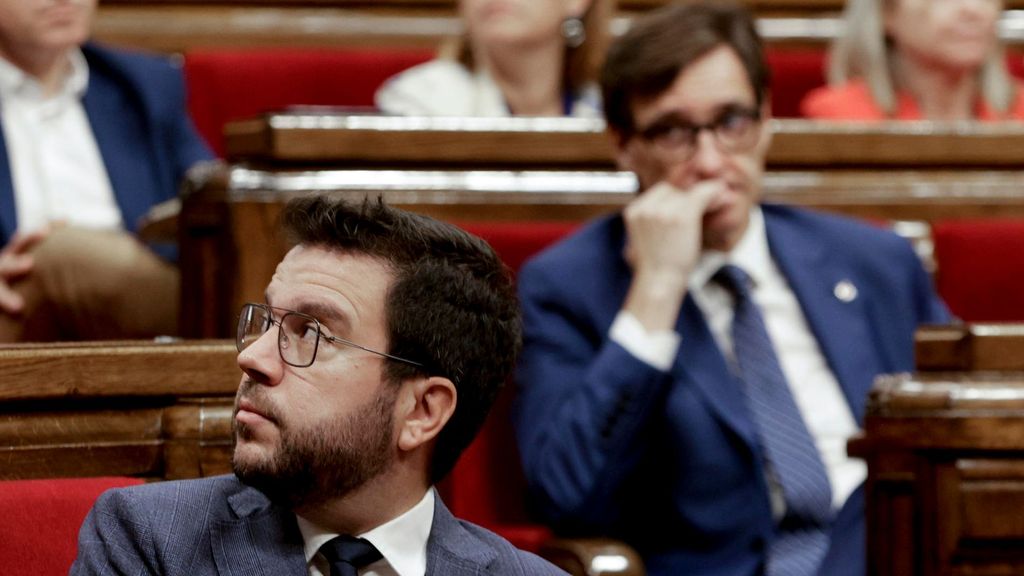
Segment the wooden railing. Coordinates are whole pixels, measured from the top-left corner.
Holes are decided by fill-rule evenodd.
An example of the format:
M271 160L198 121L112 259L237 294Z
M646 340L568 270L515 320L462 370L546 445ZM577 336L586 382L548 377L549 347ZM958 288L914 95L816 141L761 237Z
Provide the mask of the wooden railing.
M868 461L867 504L869 574L876 576L1018 574L1024 569L1024 528L1018 511L1024 504L1024 359L1024 325L990 325L943 326L918 332L918 373L879 377L870 396L863 437L850 442L849 452Z
M183 200L179 230L183 269L183 325L189 337L230 335L231 316L244 301L259 297L286 247L277 234L277 215L288 198L314 192L360 197L382 195L393 204L448 220L580 221L621 208L637 193L633 175L615 170L612 150L601 123L575 119L440 119L278 114L232 125L228 132L229 163L205 166L194 172ZM804 121L777 121L762 192L765 201L794 204L884 221L909 220L927 223L941 219L1024 216L1024 171L1019 166L1019 143L1024 135L1024 126L940 125L917 123L866 126L817 124Z
M455 0L223 0L211 3L200 0L106 0L100 5L94 30L96 39L123 46L172 53L211 47L336 46L438 46L443 39L460 35L462 28L455 10ZM769 43L784 45L811 45L822 47L841 31L840 16L843 0L747 0L747 4L758 14L760 31ZM621 33L635 15L662 4L668 0L619 0L620 15L611 24L613 34ZM1024 42L1020 11L1008 10L1000 32L1007 43L1016 44ZM1007 0L1004 5L1011 9L1024 9L1024 0Z
M233 341L152 342L132 341L0 346L0 479L94 476L135 476L153 479L196 477L228 472L232 445L231 419L234 394L240 378Z

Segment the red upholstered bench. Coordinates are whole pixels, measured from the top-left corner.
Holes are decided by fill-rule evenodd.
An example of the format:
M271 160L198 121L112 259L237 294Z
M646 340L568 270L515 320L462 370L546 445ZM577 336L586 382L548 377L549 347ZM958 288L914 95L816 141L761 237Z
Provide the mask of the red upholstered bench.
M0 556L0 572L6 576L33 576L67 574L77 552L77 539L80 526L97 497L108 488L139 484L142 479L125 477L99 477L31 480L0 481Z
M499 396L479 435L463 454L456 466L439 488L447 504L455 515L494 530L522 549L538 552L543 544L552 537L551 531L546 527L530 522L525 510L525 484L510 418L510 408L515 392L510 384ZM517 271L527 258L579 227L580 222L477 222L460 224L464 229L487 240L512 271Z
M386 79L400 71L434 57L432 51L421 49L290 49L192 50L185 55L184 67L188 90L188 106L199 131L219 156L224 156L223 127L228 121L254 116L266 112L298 105L372 107L374 92Z
M1024 322L1024 219L986 219L937 222L933 226L934 251L937 264L936 288L955 315L967 322Z
M804 96L813 89L826 84L825 70L826 52L823 48L770 48L766 48L766 60L772 72L771 84L772 112L773 117L780 118L800 117L799 105Z

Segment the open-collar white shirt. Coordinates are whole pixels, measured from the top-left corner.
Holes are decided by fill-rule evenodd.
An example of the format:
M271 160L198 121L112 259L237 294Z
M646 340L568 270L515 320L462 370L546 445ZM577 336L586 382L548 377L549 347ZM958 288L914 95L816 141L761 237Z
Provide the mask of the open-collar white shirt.
M81 51L76 49L68 54L68 73L56 94L45 95L38 80L0 57L0 116L11 174L19 230L31 231L56 221L92 228L113 229L122 227L122 217L97 143L82 103L89 80L88 65Z

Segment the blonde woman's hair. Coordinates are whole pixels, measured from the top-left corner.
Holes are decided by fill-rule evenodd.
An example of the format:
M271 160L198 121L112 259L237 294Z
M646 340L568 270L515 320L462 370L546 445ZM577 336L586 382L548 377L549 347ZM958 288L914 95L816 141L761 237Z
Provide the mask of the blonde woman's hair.
M569 90L575 93L588 84L595 82L599 74L610 39L610 26L615 7L615 0L593 0L581 19L586 35L585 41L577 48L566 48L564 79ZM475 66L471 45L468 36L464 35L443 45L439 51L439 57L455 59L468 69L473 70Z
M831 46L827 74L829 84L840 85L858 77L867 84L874 100L887 115L894 115L896 111L896 91L894 79L894 66L891 41L886 36L883 21L883 10L897 0L847 0L843 17L845 29ZM980 95L990 108L1002 115L1007 114L1015 96L1015 86L1005 66L1005 50L998 41L996 47L986 59L979 72Z

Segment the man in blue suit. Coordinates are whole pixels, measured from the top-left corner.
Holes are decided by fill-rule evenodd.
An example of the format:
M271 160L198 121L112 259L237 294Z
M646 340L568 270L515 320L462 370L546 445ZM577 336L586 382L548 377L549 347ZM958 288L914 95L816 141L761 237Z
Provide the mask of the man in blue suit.
M133 237L143 216L155 204L175 197L188 167L212 156L187 117L182 72L165 59L111 50L85 43L89 35L97 0L0 0L0 247L0 342L9 341L152 336L177 332L178 278L175 266ZM174 256L164 248L163 256Z
M517 375L519 394L515 417L521 457L537 510L563 532L613 535L635 545L652 575L724 576L865 574L863 499L858 487L867 473L863 464L847 457L844 444L862 423L867 394L876 374L913 369L913 337L918 324L948 321L948 314L907 242L874 226L788 207L759 204L761 180L770 141L767 69L752 17L740 6L718 2L670 6L638 21L611 49L602 74L605 113L622 168L635 172L642 192L619 214L597 220L523 266L518 281L524 316L524 349Z
M370 201L358 206L310 196L287 206L283 219L296 245L278 265L263 302L243 306L236 339L243 375L236 398L234 476L154 484L109 492L100 497L81 529L78 555L71 574L151 574L188 576L242 574L337 576L376 575L552 575L564 573L486 530L455 519L430 487L450 470L479 429L500 387L511 373L520 344L520 318L510 274L485 242L452 226Z

